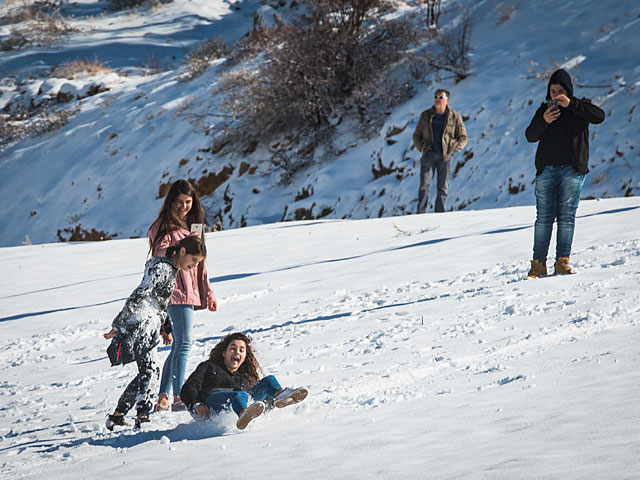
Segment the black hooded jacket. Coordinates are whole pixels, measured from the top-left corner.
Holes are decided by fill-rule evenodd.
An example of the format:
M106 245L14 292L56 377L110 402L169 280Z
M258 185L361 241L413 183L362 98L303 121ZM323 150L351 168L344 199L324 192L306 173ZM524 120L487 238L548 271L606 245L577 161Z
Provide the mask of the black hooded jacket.
M565 70L561 69L553 73L548 83L546 100L550 99L549 89L552 84L561 85L567 92L570 102L567 108L560 107L561 115L557 120L549 124L544 120L543 115L547 108L546 102L539 107L526 131L526 137L529 142L539 142L535 157L536 175L540 174L547 165L572 165L575 171L582 173L588 173L589 147L589 123L598 124L603 122L605 118L605 112L586 98L579 99L573 96L573 85L569 75Z
M248 390L253 384L250 379L243 375L239 371L233 372L229 372L225 366L223 361L216 362L208 360L199 364L196 369L188 378L184 384L180 393L180 399L191 409L194 404L200 402L204 402L208 395L213 392L219 390Z

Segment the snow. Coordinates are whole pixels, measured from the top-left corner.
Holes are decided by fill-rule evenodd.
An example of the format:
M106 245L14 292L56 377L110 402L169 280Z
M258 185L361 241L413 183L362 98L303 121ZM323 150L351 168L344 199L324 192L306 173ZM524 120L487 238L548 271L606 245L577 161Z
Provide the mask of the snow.
M366 140L355 131L353 119L341 118L333 146L323 145L309 168L285 182L269 166L268 147L244 157L218 156L210 152L212 138L199 131L180 113L220 100L211 96L225 62L216 60L202 76L183 83L180 62L193 44L218 34L231 44L250 29L254 12L261 11L266 20L300 11L255 1L183 0L127 12L105 11L105 1L81 0L68 5L75 31L64 44L3 53L0 59L0 109L14 101L41 102L62 93L73 94L80 113L58 131L23 140L0 151L0 328L0 471L1 479L54 479L243 476L249 478L640 479L640 408L638 403L640 319L640 185L637 130L639 13L637 1L457 1L473 9L472 75L456 85L451 78L425 77L423 89L391 112L383 127ZM243 331L253 336L263 370L287 386L306 386L311 393L303 403L261 416L241 433L231 413L198 425L185 413L155 414L142 431L108 432L103 424L136 367L109 367L103 335L142 276L149 245L142 237L160 209L159 185L181 178L198 178L230 166L234 169L228 181L202 201L209 215L228 206L223 232L207 233L207 267L221 308L216 313L197 311L187 371L191 372L225 333ZM590 97L604 108L608 119L591 129L591 162L578 213L571 263L577 275L527 280L535 214L533 189L535 145L526 143L524 130L545 94L546 82L533 74L556 63L571 70L577 95ZM419 113L431 105L434 88L441 85L452 91L451 106L466 117L470 154L450 183L449 213L413 215L417 198L419 154L409 146ZM56 79L50 67L81 58L98 58L111 72ZM117 240L95 243L56 243L58 230L79 225L118 235ZM333 209L325 219L291 222L298 209L311 209L315 217L324 209ZM379 161L403 170L375 179L371 170ZM498 23L500 10L514 5L510 19ZM399 11L416 12L416 2L399 2ZM109 90L85 97L93 85ZM259 168L241 174L241 162ZM159 348L160 363L169 355L166 347ZM459 19L443 17L443 29ZM12 27L0 24L0 36ZM237 229L243 217L250 227Z
M528 206L363 220L323 220L271 224L207 234L208 268L220 305L219 312L197 311L188 371L192 371L224 334L238 330L252 334L264 374L274 374L284 385L310 388L305 402L259 417L244 431L235 430L233 414L224 415L197 425L186 412L154 414L142 431L107 432L103 424L136 367L109 367L103 334L141 278L148 248L144 238L94 243L48 244L1 248L0 361L4 366L0 391L0 473L3 479L144 478L187 475L193 478L225 477L241 473L248 478L356 478L539 479L636 478L640 468L640 410L638 406L640 315L640 243L636 229L640 200L634 197L580 202L572 258L577 275L531 280L526 277L532 244L534 207ZM160 362L169 353L161 347Z
M14 207L0 212L0 246L16 246L28 239L35 244L57 241L59 232L78 225L126 238L143 236L160 209L159 186L181 178L197 179L232 168L229 178L203 201L211 225L219 212L225 229L293 219L307 211L315 218L328 212L326 219L388 217L416 212L420 153L411 147L411 136L421 111L431 106L434 89L441 85L452 91L451 106L465 116L469 142L464 152L455 155L448 206L452 211L533 205L534 154L536 145L527 143L523 132L546 93L546 80L536 77L548 68L564 65L574 79L576 96L587 96L603 107L608 117L603 124L591 127L590 168L582 198L606 198L638 195L640 188L637 114L640 73L637 66L637 46L640 41L639 11L636 0L603 3L599 0L515 2L459 0L460 8L471 7L472 30L471 75L457 84L447 74L424 77L415 96L391 111L384 125L363 139L353 118L338 118L333 145L322 145L309 167L286 181L272 165L273 145L262 147L248 156L211 153L213 138L188 121L187 114L215 109L220 99L211 93L225 67L225 59L216 60L203 75L184 83L181 61L195 43L218 36L231 45L251 29L254 13L261 12L266 22L275 14L285 17L299 15L302 7L266 5L259 1L184 0L122 12L104 10L105 2L86 0L65 6L66 18L76 30L65 43L3 53L0 65L0 108L17 101L40 103L62 90L76 97L66 105L79 107L79 113L58 131L23 140L0 151L0 201ZM96 58L113 71L67 80L52 77L51 68L67 61ZM420 14L420 2L399 2L397 12ZM379 163L398 169L391 174L375 179L371 168ZM440 26L445 30L459 21L459 16L442 16ZM92 96L85 96L92 85L109 89ZM499 17L512 6L511 17L502 22ZM240 168L243 163L257 168L252 174ZM1 25L0 35L6 35L12 26ZM214 116L206 118L205 127L219 120ZM300 200L302 191L314 192Z

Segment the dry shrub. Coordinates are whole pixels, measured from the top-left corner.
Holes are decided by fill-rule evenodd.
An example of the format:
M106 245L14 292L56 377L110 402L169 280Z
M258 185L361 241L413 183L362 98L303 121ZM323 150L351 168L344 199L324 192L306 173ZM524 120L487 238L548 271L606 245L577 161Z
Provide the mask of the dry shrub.
M159 73L163 70L162 60L156 52L147 55L145 60L141 62L141 65L140 65L144 75L147 76L155 75Z
M142 6L149 6L154 8L171 2L174 0L108 0L109 6L112 10L120 10L133 9Z
M0 116L0 149L18 141L23 138L30 135L39 135L62 128L70 119L78 113L80 107L76 106L68 108L54 107L50 105L46 105L35 109L29 109L22 107L10 109L5 113Z
M82 228L80 224L78 224L74 227L69 227L62 229L58 229L57 233L58 241L61 242L90 241L101 241L110 240L118 236L116 234L110 234L103 231L99 231L94 228L90 230Z
M252 28L240 43L235 44L229 54L228 59L230 63L234 64L240 61L258 56L265 50L276 47L277 41L277 37L273 37L273 29L263 24L258 13L254 11ZM276 26L281 23L279 17L275 17Z
M386 81L389 67L400 58L414 39L412 24L404 19L382 22L373 16L375 9L383 3L379 0L323 0L306 3L311 17L297 20L290 24L278 22L270 29L264 27L254 28L254 36L267 45L266 50L262 50L262 60L257 68L233 70L223 77L218 93L225 95L221 105L223 113L234 120L232 127L239 137L247 142L256 141L266 142L294 131L311 134L308 138L320 139L324 130L330 129L345 112L374 101L383 104L393 97L393 83ZM280 158L280 164L288 163ZM366 113L361 119L366 121Z
M67 37L73 32L78 30L70 26L61 14L58 5L50 2L37 2L33 5L42 5L34 9L30 9L26 6L18 7L19 11L12 17L12 21L20 19L20 22L16 21L16 27L12 28L7 38L0 39L0 51L5 51L16 50L33 46L43 46L48 47L55 43L66 41Z
M196 45L186 56L183 62L185 70L179 78L183 81L189 81L203 74L209 66L212 61L222 58L228 54L229 50L225 41L219 37L215 37L211 40L206 40Z
M116 10L122 10L135 8L140 6L146 2L146 0L109 0L109 5L111 9Z
M9 25L35 21L38 16L58 12L64 1L53 2L44 0L36 0L35 2L29 3L23 2L17 6L9 9L6 15L0 19L0 24Z
M457 82L461 81L469 76L471 66L469 56L471 49L471 35L473 26L471 21L470 10L465 10L458 24L447 31L438 34L435 39L436 48L432 54L429 62L430 66L439 70L447 71L454 74Z
M426 4L426 22L427 28L437 28L439 20L441 13L441 0L425 0L421 3Z
M69 61L58 66L54 66L52 69L51 75L57 78L62 78L73 79L79 76L86 75L98 75L110 73L112 70L106 65L95 58L94 60L82 59Z
M542 80L548 80L555 71L561 68L560 64L559 64L551 57L550 64L545 65L536 63L532 60L529 61L530 65L527 71L531 74L529 78L536 78Z
M509 3L510 4L501 4L498 9L497 16L497 24L500 25L505 23L510 20L514 13L516 8L513 4Z

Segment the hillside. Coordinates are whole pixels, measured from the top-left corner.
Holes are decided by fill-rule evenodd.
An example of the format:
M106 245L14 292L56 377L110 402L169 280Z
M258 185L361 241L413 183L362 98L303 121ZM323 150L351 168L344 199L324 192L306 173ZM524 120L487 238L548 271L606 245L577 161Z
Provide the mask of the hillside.
M337 128L332 143L319 148L309 168L285 180L271 160L278 145L270 145L245 155L218 155L210 137L196 129L184 113L211 101L212 89L217 83L224 59L190 82L179 81L182 59L195 44L216 34L231 44L248 32L256 12L267 22L276 15L299 15L300 5L248 1L184 0L121 12L106 9L106 1L85 0L66 5L61 11L71 31L55 44L2 52L0 66L0 110L18 102L62 102L73 114L62 128L21 140L0 151L0 202L11 207L0 213L0 245L19 245L28 238L33 243L52 242L83 230L114 238L142 237L160 209L162 186L179 178L191 178L207 194L203 199L211 226L219 220L225 229L294 219L339 218L357 219L415 213L420 155L411 146L411 136L420 112L431 105L434 88L442 85L452 91L451 106L465 116L470 141L465 151L454 158L454 174L450 185L449 206L452 210L486 209L533 204L534 145L526 143L523 132L545 93L546 80L537 77L551 67L563 65L575 78L577 96L588 96L603 107L608 117L603 124L591 129L591 170L583 191L583 198L636 196L640 190L639 144L636 123L639 77L636 52L640 46L640 12L634 0L601 3L597 0L557 2L551 1L457 1L461 7L470 7L472 24L472 75L456 85L452 78L425 77L417 94L389 113L383 127L364 138L355 126L355 119L346 118ZM106 69L70 79L57 77L64 62L96 58ZM421 13L419 2L396 2L397 13ZM0 25L0 38L7 39L16 25ZM444 31L460 18L446 16L439 22ZM8 2L0 7L5 13L17 2ZM387 173L376 178L372 169Z

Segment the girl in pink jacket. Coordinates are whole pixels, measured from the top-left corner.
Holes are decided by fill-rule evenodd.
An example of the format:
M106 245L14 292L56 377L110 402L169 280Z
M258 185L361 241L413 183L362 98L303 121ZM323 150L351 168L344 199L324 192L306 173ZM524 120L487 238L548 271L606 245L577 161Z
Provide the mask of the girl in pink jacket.
M180 271L177 276L175 289L170 299L167 310L172 323L172 344L171 351L164 364L162 372L159 397L156 407L157 412L171 410L177 411L186 409L179 396L184 382L187 359L191 346L191 333L195 310L207 308L211 311L217 311L217 301L208 279L206 268L203 261L198 268L190 271ZM148 234L152 256L164 256L168 247L177 243L183 238L190 235L191 224L203 222L204 213L197 195L192 185L187 180L178 180L171 187L157 218L149 229ZM174 400L173 404L169 404L169 393L173 390Z

